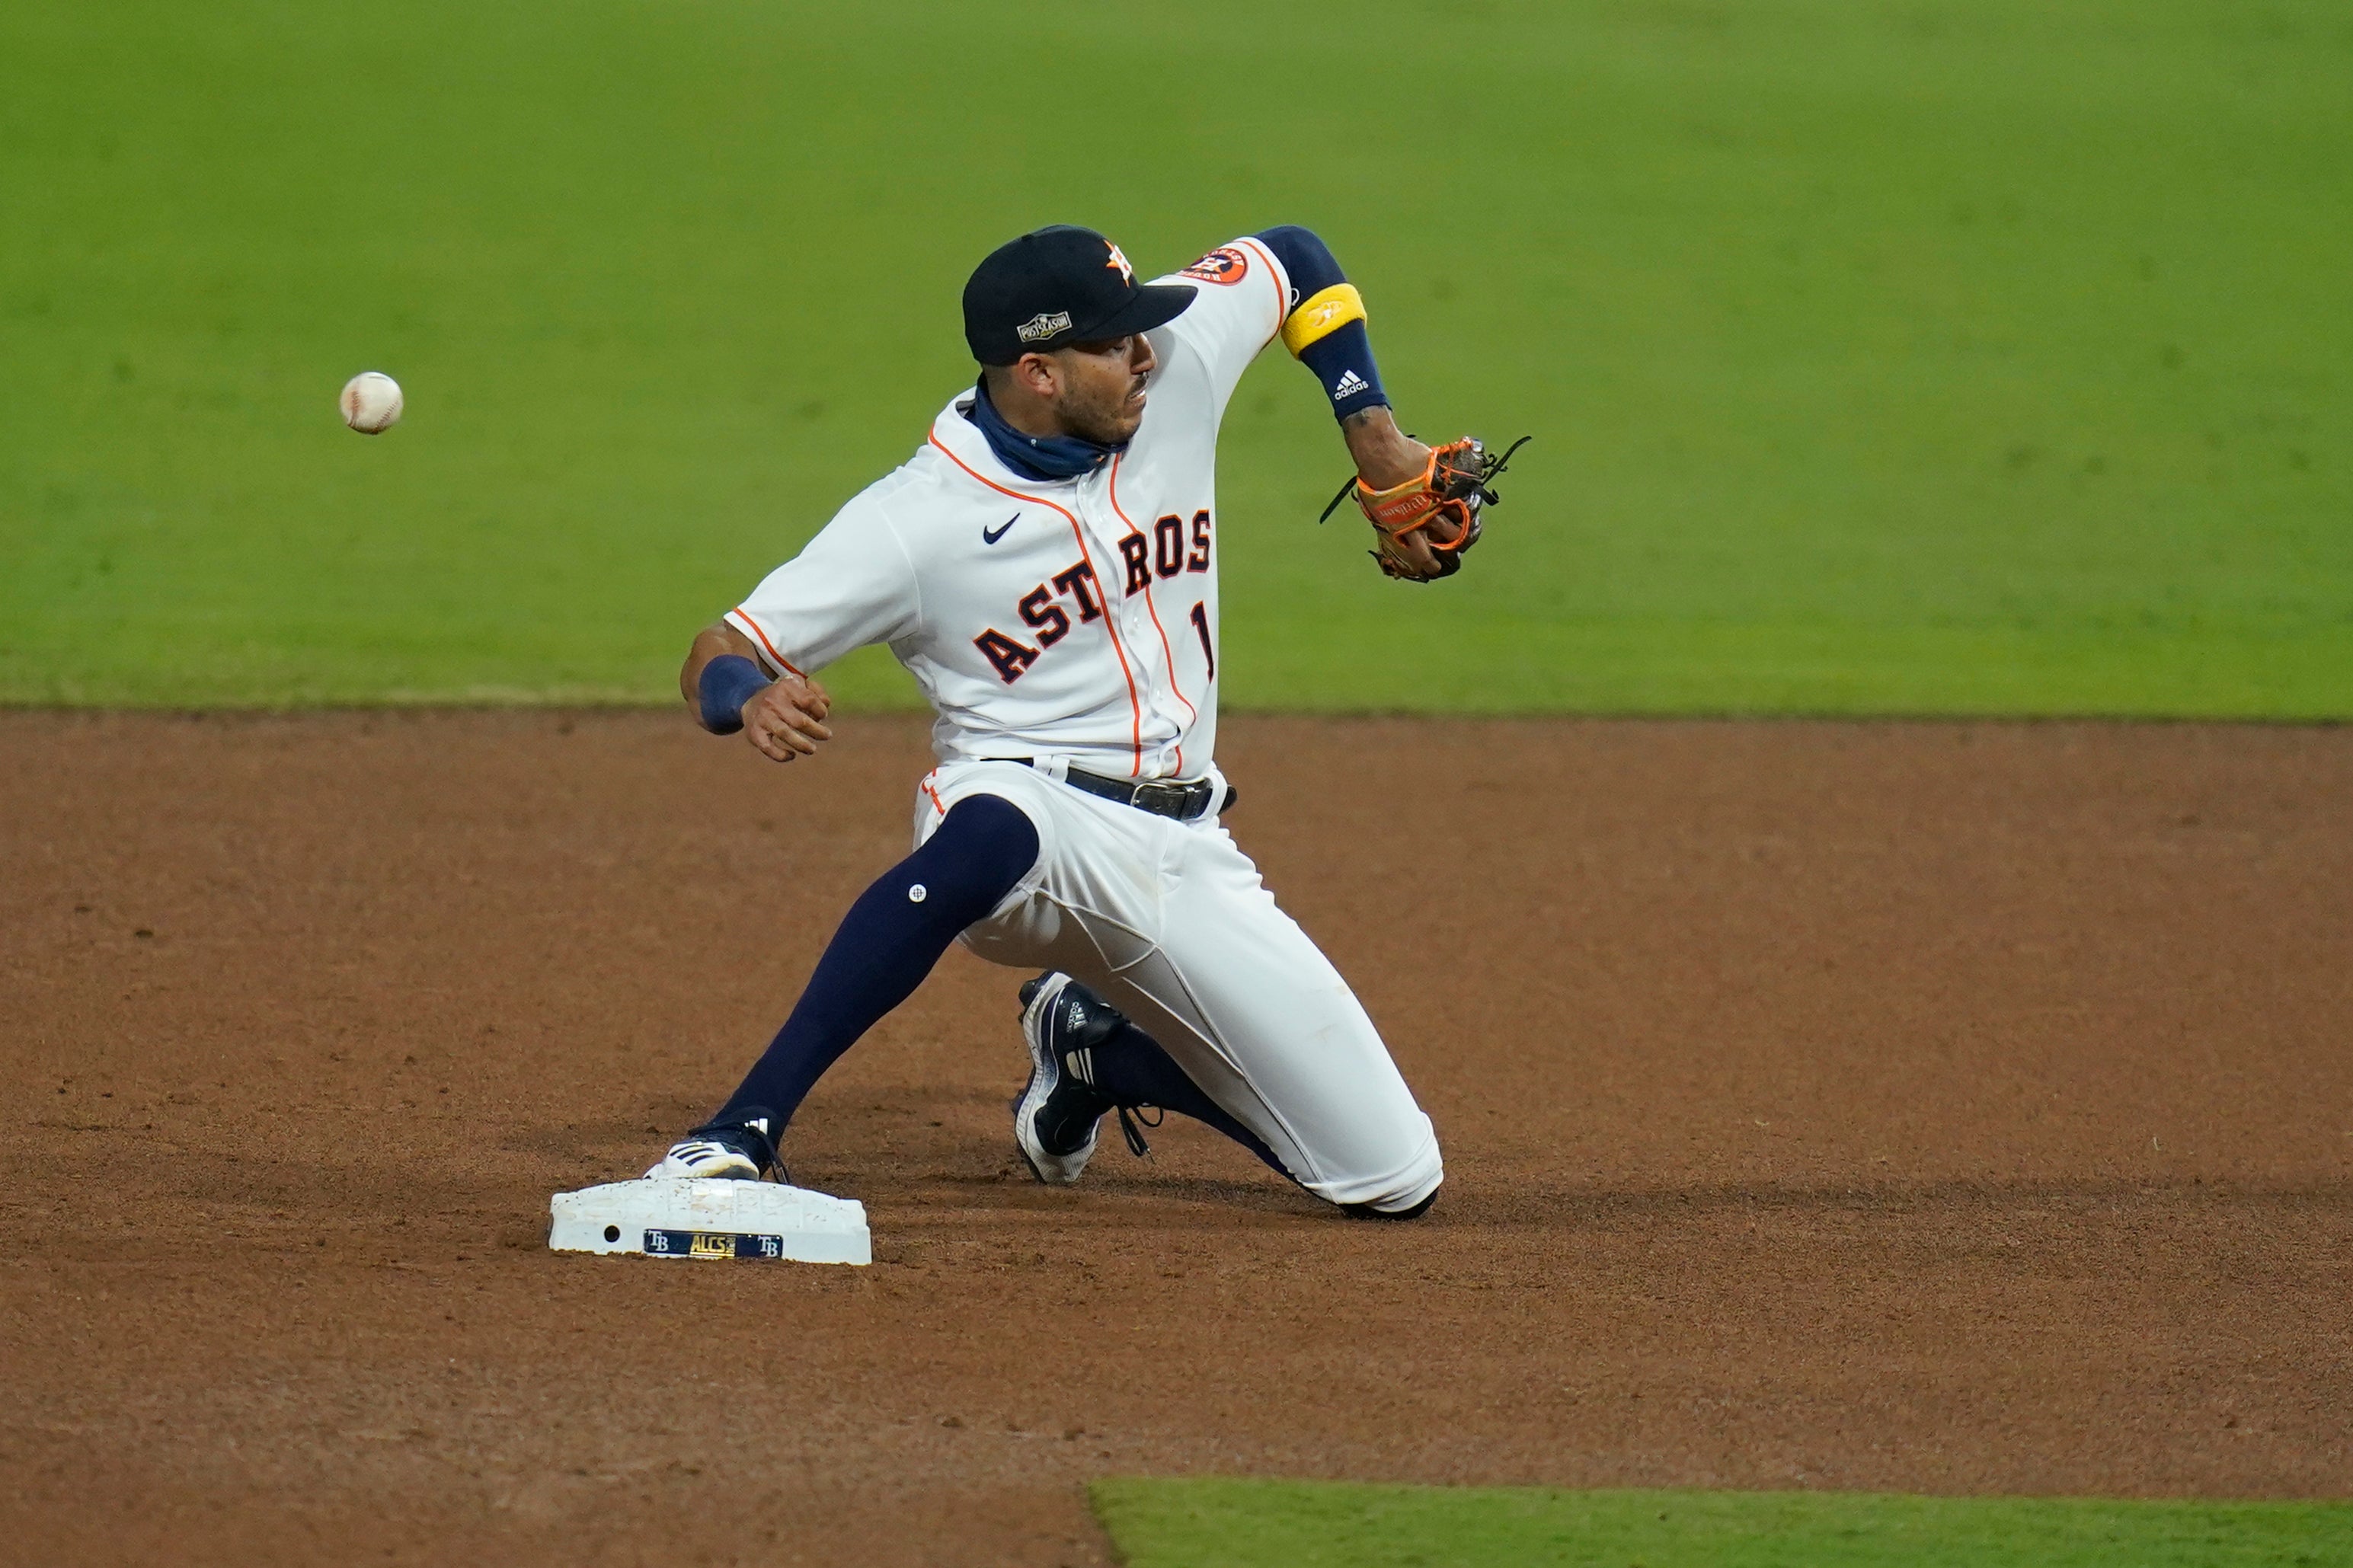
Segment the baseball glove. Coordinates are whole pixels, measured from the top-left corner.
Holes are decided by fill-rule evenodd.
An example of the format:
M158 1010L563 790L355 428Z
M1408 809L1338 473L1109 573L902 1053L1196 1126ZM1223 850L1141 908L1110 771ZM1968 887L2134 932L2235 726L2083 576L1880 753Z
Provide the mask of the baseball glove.
M1423 472L1398 485L1377 491L1358 479L1345 484L1318 519L1325 521L1351 492L1377 534L1376 548L1369 552L1386 576L1421 584L1451 575L1461 569L1462 556L1482 537L1482 510L1500 500L1490 486L1529 437L1523 437L1499 455L1489 452L1478 439L1467 437L1432 449ZM1432 565L1423 565L1412 545L1417 532Z

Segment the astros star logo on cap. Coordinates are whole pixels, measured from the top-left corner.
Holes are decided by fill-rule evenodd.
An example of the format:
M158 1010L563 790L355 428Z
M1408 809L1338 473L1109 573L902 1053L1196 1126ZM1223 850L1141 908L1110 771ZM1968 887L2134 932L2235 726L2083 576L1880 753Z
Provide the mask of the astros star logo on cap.
M1120 271L1124 281L1134 284L1134 272L1132 267L1118 246L1106 240L1109 252L1109 259L1105 264L1107 268Z

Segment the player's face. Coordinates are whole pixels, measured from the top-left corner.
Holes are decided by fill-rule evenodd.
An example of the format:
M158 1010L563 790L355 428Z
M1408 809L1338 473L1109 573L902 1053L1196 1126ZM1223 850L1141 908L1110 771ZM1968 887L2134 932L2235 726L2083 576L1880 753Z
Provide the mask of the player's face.
M1157 363L1146 338L1141 333L1103 342L1078 344L1055 353L1061 385L1053 410L1066 432L1107 446L1121 446L1132 439L1140 425L1146 402L1145 380Z

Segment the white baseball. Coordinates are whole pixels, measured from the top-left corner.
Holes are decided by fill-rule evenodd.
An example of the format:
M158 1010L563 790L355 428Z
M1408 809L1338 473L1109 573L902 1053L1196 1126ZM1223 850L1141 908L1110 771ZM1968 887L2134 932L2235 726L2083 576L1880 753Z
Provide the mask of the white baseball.
M370 435L380 434L400 419L405 405L401 388L393 378L379 372L368 371L353 377L343 388L339 402L344 421L353 430Z

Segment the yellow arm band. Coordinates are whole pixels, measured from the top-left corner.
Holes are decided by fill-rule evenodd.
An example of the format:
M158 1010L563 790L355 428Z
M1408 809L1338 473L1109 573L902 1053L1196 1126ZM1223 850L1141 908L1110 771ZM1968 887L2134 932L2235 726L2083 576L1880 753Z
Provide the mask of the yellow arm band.
M1367 320L1366 311L1358 290L1352 285L1343 282L1322 290L1301 304L1284 321L1281 334L1287 349L1295 359L1308 346L1351 322Z

